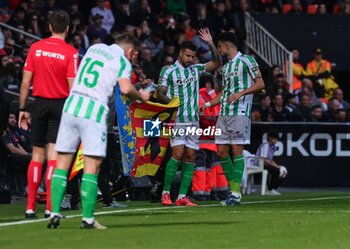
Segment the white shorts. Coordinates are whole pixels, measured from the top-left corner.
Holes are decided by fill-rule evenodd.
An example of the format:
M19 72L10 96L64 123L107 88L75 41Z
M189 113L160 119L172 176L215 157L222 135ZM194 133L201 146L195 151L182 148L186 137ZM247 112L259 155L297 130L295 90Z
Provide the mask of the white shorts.
M104 122L100 123L90 120L84 118L76 117L70 114L64 113L63 112L60 124L56 144L56 151L64 153L75 153L81 141L82 144L83 155L103 157L107 156L106 155L107 139L107 127Z
M187 134L181 135L177 134L174 138L170 139L170 143L171 147L174 147L180 145L184 145L187 147L195 150L199 150L199 136L195 134L185 135ZM187 123L175 123L173 129L176 131L180 130L184 130L185 132L189 129L194 128L196 131L199 127L199 122L191 122Z
M215 137L215 144L222 144L243 145L250 144L251 121L250 117L242 116L219 116L216 125L216 129L221 129L221 135Z

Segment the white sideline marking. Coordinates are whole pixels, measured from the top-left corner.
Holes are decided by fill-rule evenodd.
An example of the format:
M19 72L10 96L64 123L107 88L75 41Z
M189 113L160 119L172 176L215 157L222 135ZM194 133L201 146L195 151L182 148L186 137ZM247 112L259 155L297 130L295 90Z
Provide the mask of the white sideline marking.
M310 198L300 199L278 200L254 201L246 202L242 202L241 205L255 204L276 203L296 202L313 201L327 200L344 199L349 199L350 196L339 196L337 197L328 197ZM138 212L146 211L161 210L169 210L183 208L188 208L184 206L174 206L172 207L161 207L145 208L127 209L107 211L103 211L94 213L95 216L109 214L119 213ZM0 227L3 227L16 225L20 225L41 222L49 220L47 219L43 218L41 219L29 220L25 220L12 222L0 223ZM272 213L300 213L304 212L315 213L328 212L326 211L317 210L315 211L306 211L296 210L294 211L271 211ZM221 206L220 204L210 204L206 205L199 205L198 208L202 207ZM75 218L83 216L80 214L73 215L68 215L65 219ZM338 213L336 212L350 213L350 211L344 210L334 211L332 212ZM270 211L252 211L256 213L266 213ZM242 210L238 211L233 209L233 212L251 212ZM327 211L330 212L332 211Z

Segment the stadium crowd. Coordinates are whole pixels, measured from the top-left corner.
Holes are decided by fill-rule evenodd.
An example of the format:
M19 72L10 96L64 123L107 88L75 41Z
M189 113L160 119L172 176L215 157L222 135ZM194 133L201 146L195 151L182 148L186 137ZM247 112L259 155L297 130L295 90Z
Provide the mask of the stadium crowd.
M259 0L255 1L241 0L192 1L176 0L133 0L108 1L97 0L94 7L86 14L81 8L80 1L31 0L13 1L1 1L0 10L1 21L13 27L41 38L49 37L48 19L55 10L64 9L70 14L71 22L67 41L79 51L81 58L91 45L103 42L111 45L117 35L126 32L134 34L142 43L138 58L133 65L132 83L138 83L148 78L157 83L161 67L175 63L180 44L184 41L191 41L197 46L197 53L194 63L204 63L212 58L208 45L199 38L198 29L208 27L214 38L226 31L235 32L240 39L240 49L245 53L249 53L243 42L245 38L244 12L255 11L274 13L350 14L350 1L346 0L336 1L288 0ZM314 56L306 66L299 64L299 50L293 49L293 82L288 83L281 66L273 66L265 76L266 92L258 97L255 102L252 115L253 121L264 121L349 122L350 105L344 98L343 92L332 75L331 63L323 58L321 49L315 48ZM30 47L35 39L2 27L0 31L0 81L1 101L11 97L5 94L3 90L19 93L23 67ZM21 166L26 167L31 152L30 137L27 131L18 128L15 121L17 110L12 109L8 120L1 116L1 143L13 157L21 158ZM220 74L214 73L213 75L205 74L201 77L200 87L209 94L220 89L221 83Z

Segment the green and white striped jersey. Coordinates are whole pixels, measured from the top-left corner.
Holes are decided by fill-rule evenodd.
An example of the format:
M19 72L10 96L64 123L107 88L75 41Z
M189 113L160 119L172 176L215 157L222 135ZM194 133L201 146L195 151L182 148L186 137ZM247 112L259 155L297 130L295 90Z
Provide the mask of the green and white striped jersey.
M252 56L241 54L243 53L238 52L234 58L229 61L222 67L221 71L223 82L223 92L220 100L221 106L219 115L224 116L239 116L241 115L250 117L251 113L251 109L253 100L253 94L246 95L241 98L233 104L227 103L227 99L234 93L240 92L248 88L254 84L254 79L257 78L259 71L259 66L255 60Z
M108 46L104 44L97 44L90 47L81 61L70 95L66 100L63 112L71 114L75 116L92 120L97 122L106 121L108 110L108 99L112 94L117 81L121 78L126 78L130 79L132 68L130 63L124 55L124 50L115 44Z
M175 96L179 97L180 102L180 106L177 113L176 122L181 122L179 123L198 121L199 119L198 113L199 99L199 78L201 73L205 71L205 64L198 64L189 66L186 68L183 67L178 60L174 64L168 67L164 67L161 72L158 84L164 86L168 86L167 93L167 97L171 99L175 97Z

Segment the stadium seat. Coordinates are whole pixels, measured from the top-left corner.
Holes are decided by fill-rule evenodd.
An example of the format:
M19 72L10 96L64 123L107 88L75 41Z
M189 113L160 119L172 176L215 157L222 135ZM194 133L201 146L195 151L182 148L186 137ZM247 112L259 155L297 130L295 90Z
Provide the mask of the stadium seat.
M308 5L307 9L307 13L310 14L316 14L318 9L318 4L312 4Z
M250 194L251 192L251 187L253 179L253 175L256 174L262 174L261 183L261 195L265 195L266 191L268 172L268 171L264 169L264 158L251 155L246 155L244 152L245 165L245 169L244 178L245 182L243 182L243 193L246 194Z
M282 10L283 13L286 13L290 11L291 9L291 4L284 4Z
M333 7L332 13L335 14L339 14L341 12L341 8L339 4L335 4Z

